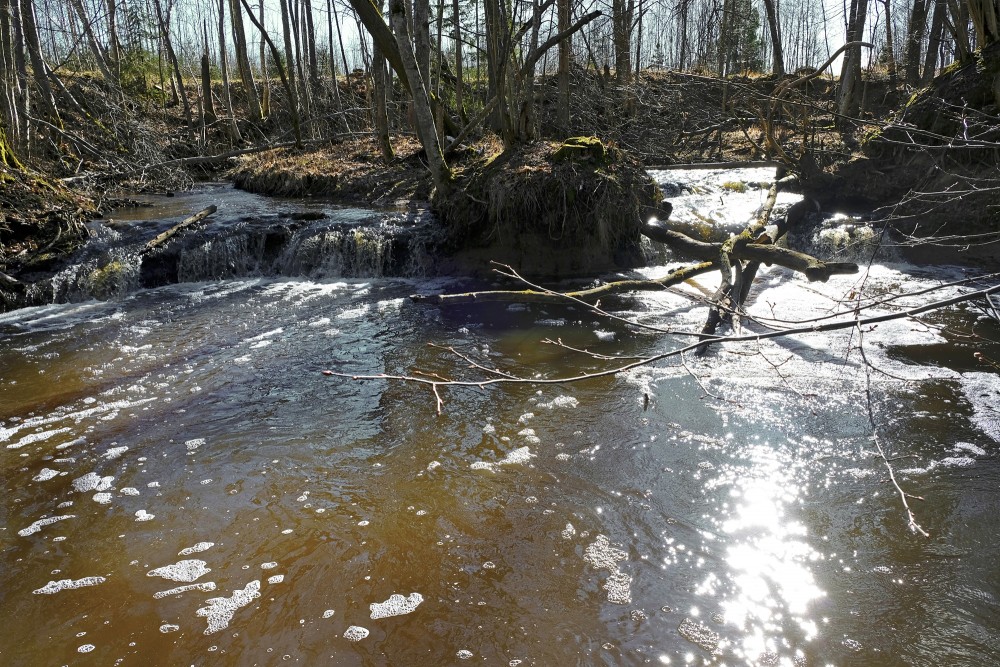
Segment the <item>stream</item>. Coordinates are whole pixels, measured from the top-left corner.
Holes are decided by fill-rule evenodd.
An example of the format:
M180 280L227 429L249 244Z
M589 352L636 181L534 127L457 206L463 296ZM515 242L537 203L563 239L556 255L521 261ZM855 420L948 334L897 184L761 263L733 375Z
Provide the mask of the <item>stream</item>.
M124 277L107 300L89 299L76 272L61 283L68 301L0 314L0 551L0 661L7 665L597 665L966 666L1000 664L1000 323L981 301L871 327L722 345L702 357L684 355L608 377L570 384L441 389L442 413L426 386L323 376L324 369L351 374L470 373L448 346L477 363L536 380L593 371L685 344L688 338L643 332L576 307L509 304L442 309L410 303L407 294L463 289L463 281L435 277L411 242L405 258L377 229L412 223L412 213L363 211L319 201L272 200L214 185L120 214L126 232L105 231L94 256L115 256ZM898 292L917 292L975 275L957 267L917 267L873 252L875 235L864 223L835 217L815 229L812 247L862 263L862 273L815 284L777 267L762 270L751 294L749 313L774 325L829 315ZM210 203L220 205L214 230L259 218L297 216L306 221L293 240L272 253L264 242L203 244L181 259L184 282L143 289L126 227L143 228L143 240ZM771 171L658 172L680 226L739 230L765 200ZM684 294L666 291L610 300L602 305L620 316L682 330L700 330L706 309ZM870 314L910 307L984 286L970 283L874 306ZM886 464L904 490L924 537L912 531ZM660 258L635 275L659 276L676 263ZM546 338L611 358L601 359L542 343ZM337 233L340 256L321 260ZM714 290L715 276L702 276L701 287ZM747 320L746 333L766 330Z

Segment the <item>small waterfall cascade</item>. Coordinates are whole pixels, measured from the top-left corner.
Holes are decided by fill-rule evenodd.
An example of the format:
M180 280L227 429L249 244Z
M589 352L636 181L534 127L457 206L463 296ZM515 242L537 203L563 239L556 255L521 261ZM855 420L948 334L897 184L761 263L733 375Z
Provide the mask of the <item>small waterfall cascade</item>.
M428 210L384 211L347 207L311 200L270 199L217 185L183 197L187 200L164 210L168 215L157 219L159 205L134 211L119 211L121 219L90 222L91 238L65 265L32 284L12 302L13 307L90 300L112 300L142 289L177 283L211 281L249 277L287 277L320 280L346 278L420 277L434 275L433 249L437 238L436 219ZM177 234L161 246L146 252L146 242L209 203L218 202L218 211L196 227Z

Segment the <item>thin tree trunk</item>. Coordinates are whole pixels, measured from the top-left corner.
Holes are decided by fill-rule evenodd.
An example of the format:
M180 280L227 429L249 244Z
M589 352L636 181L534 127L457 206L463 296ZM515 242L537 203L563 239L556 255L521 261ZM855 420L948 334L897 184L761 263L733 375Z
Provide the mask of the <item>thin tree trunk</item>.
M779 77L785 74L784 58L783 54L780 30L780 24L778 18L775 0L763 0L768 27L772 45L772 72L774 76ZM891 17L889 17L886 24L891 23ZM887 4L891 0L884 0Z
M259 48L260 52L260 67L263 84L263 88L261 100L261 111L262 119L270 116L271 85L269 72L267 63L266 40L262 37ZM258 15L258 22L254 25L265 25L265 13L264 0L259 0ZM248 10L248 14L252 17L252 12Z
M453 19L454 23L453 39L455 47L455 72L456 76L455 93L455 102L459 119L465 119L464 102L464 93L462 43L462 36L460 10L459 0L452 0Z
M860 43L850 47L845 51L838 95L838 110L841 116L852 116L858 111L858 99L857 90L861 75L861 59L862 47ZM864 29L867 13L867 0L851 0L851 7L847 29L847 42L860 42Z
M430 38L430 5L428 0L413 0L413 50L417 66L423 81L428 88L429 93L431 89L430 64L431 43Z
M23 39L26 52L31 63L34 83L39 93L38 97L42 106L46 119L56 126L61 127L61 121L57 109L55 99L48 81L48 69L42 58L32 0L20 0L20 9Z
M207 34L207 25L203 22L203 50L201 58L201 78L202 96L203 100L202 105L202 122L204 126L212 125L217 119L213 97L210 65Z
M939 51L943 40L947 7L946 0L934 0L934 10L929 36L928 48L925 57L923 72L921 79L921 85L927 85L935 76Z
M389 136L389 132L386 102L386 77L387 63L377 42L373 42L372 74L373 80L373 109L377 140L383 161L388 163L395 159ZM382 12L382 0L376 0L379 11Z
M269 36L262 22L255 18L246 0L241 0L243 6L246 10L251 21L259 31L263 40L267 43L271 53L273 61L288 97L296 144L299 147L302 143L300 118L296 99L294 82L290 83L281 59L280 53ZM287 23L287 15L284 10L284 5L282 1L283 23ZM288 38L287 25L284 25L286 36L286 47L290 48L287 42ZM291 68L288 73L291 75Z
M218 24L220 68L223 81L224 96L229 120L229 132L233 141L240 141L241 138L235 116L231 95L231 91L226 44L225 13L226 0L219 0L219 19ZM262 72L264 72L264 62L262 58Z
M926 28L926 21L931 0L913 0L907 33L904 63L904 79L907 84L916 85L920 82L920 68L923 39Z
M886 17L886 44L885 48L887 73L891 84L895 85L897 78L897 69L894 48L894 38L895 32L893 26L893 16L891 6L891 0L884 0L885 13Z
M451 173L444 158L434 119L427 88L417 64L408 33L406 16L402 0L390 0L390 15L401 60L408 80L413 101L418 133L426 154L427 161L438 196L446 195L451 189ZM416 0L415 4L427 4L427 0Z
M238 69L247 99L247 110L255 120L263 120L263 111L261 106L248 56L248 49L241 8L238 0L230 0L230 15L233 33L235 51Z
M303 0L303 6L305 21L305 29L306 33L305 38L308 58L309 78L310 84L313 89L317 89L319 85L319 72L315 30L312 5L311 0Z
M107 81L111 83L117 83L117 78L112 72L105 53L96 40L90 20L82 3L81 0L70 0L70 4L77 15L89 48L97 66L103 77Z
M571 39L567 38L559 43L558 50L558 95L557 122L559 129L563 136L568 136L570 131L570 75L572 44ZM571 18L571 0L557 0L557 31L562 32L570 28Z

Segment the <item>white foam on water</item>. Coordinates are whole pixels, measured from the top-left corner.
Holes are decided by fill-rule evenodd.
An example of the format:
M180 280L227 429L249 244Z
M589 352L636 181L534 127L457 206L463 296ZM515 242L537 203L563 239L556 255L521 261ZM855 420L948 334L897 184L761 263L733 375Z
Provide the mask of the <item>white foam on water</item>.
M34 594L53 594L65 590L70 590L97 585L106 581L106 577L96 576L92 576L75 580L69 579L64 579L56 581L50 581L44 586L33 591Z
M109 504L112 500L112 494L108 492L99 492L94 495L92 499L99 504Z
M135 522L143 522L151 520L156 516L152 514L150 514L145 510L141 509L135 512Z
M595 335L601 342L609 342L614 341L616 337L616 332L598 329L593 331Z
M198 438L185 441L185 446L188 451L193 451L202 445L206 444L206 439L202 438Z
M230 598L213 598L206 601L207 606L197 610L195 615L206 618L207 626L204 635L212 634L226 628L237 610L247 605L255 599L260 597L260 580L250 581L242 590L235 590Z
M518 424L525 424L536 416L534 413L529 412L521 415L518 420ZM530 432L533 436L534 431ZM529 428L525 430L530 430Z
M323 612L322 617L323 618L325 619L330 618L335 615L335 610L332 609L328 609Z
M958 452L967 452L979 456L985 456L987 452L982 448L971 443L963 442L955 444L954 450Z
M461 649L456 653L456 657L462 660L466 660L473 657L473 652L466 649Z
M342 636L352 642L357 642L369 636L369 630L360 626L350 625Z
M538 407L552 410L558 408L577 408L579 404L579 400L572 396L560 395L547 402L538 402Z
M46 481L55 477L59 475L60 471L43 467L36 476L31 479L34 481Z
M566 526L561 533L562 538L568 540L573 538L576 534L576 530L572 523L567 523Z
M109 476L101 477L94 472L90 472L82 476L73 480L72 485L77 492L83 493L91 491L106 491L112 487L114 476Z
M490 424L486 424L483 428L482 431L484 434L491 435L496 433L496 429L494 425Z
M192 546L183 549L178 552L178 556L184 556L206 551L216 544L212 542L200 542Z
M540 326L546 326L561 327L567 325L567 320L564 318L548 318L544 319L540 319L535 322L535 325Z
M423 596L419 593L413 592L407 598L399 594L392 594L386 601L379 603L371 603L370 608L371 612L370 616L372 620L412 613L424 600Z
M279 563L275 562L271 561L272 562L267 562L263 563L260 565L261 569L272 569L277 567Z
M160 577L168 580L182 582L192 582L211 571L206 562L202 560L192 559L179 561L176 563L151 570L147 572L147 576L156 577Z
M80 653L88 653L93 651L96 647L92 644L85 644L78 647L77 651Z
M114 447L109 449L102 454L102 458L109 460L113 460L119 458L123 454L130 449L126 446L120 446L118 447Z
M495 472L499 466L521 464L526 464L536 455L531 452L529 447L525 446L516 449L510 452L501 460L494 462L488 462L482 461L471 464L471 469L486 469Z
M121 489L120 488L119 493L124 496L136 496L140 495L139 490L134 487L125 487Z
M161 599L165 597L181 594L190 591L210 592L216 590L216 586L215 582L204 582L202 583L190 584L154 593L154 599Z
M627 604L631 602L631 593L630 588L632 577L620 570L618 562L627 560L628 556L625 551L611 546L609 538L604 535L598 535L593 543L584 550L584 560L597 570L606 570L610 573L602 588L606 591L608 601L615 604Z
M267 583L270 584L276 584L284 582L284 574L277 574L279 575L274 575L268 578Z
M174 632L180 629L180 625L168 624L164 624L159 627L159 631L164 634Z
M29 434L22 437L18 442L6 445L6 449L19 449L29 444L46 440L58 434L68 432L72 429L65 427L63 428Z
M62 509L70 507L74 504L74 501L69 500L58 504L57 507L58 509Z
M76 518L76 515L57 515L59 516L48 517L38 520L29 526L19 531L17 535L24 537L29 536L40 531L44 527L63 520Z

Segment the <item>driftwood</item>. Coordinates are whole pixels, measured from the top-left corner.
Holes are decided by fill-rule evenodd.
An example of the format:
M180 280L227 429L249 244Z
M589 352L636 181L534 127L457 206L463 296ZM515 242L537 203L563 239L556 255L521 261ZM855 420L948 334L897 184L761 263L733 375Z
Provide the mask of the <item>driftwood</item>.
M145 254L161 246L172 237L182 231L200 222L217 211L217 205L211 205L196 214L175 225L148 242L141 252L141 254Z

